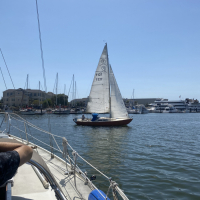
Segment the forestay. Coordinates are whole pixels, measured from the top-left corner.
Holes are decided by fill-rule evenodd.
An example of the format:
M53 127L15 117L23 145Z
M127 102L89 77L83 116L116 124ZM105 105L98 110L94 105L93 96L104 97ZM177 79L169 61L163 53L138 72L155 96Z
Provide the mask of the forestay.
M113 72L111 66L110 67L110 77L111 93L111 118L129 118L128 113L124 104L124 102L123 100L119 89Z
M103 51L98 64L95 74L89 97L89 100L87 106L86 112L89 113L109 113L110 109L109 104L109 67L107 47L107 43L104 47Z

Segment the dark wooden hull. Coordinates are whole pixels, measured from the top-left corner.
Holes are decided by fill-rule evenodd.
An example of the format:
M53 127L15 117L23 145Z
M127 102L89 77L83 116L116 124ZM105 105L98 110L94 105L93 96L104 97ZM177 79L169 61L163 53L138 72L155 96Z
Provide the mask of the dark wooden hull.
M100 121L94 122L96 121L92 122L94 121L75 121L74 119L74 121L77 125L88 126L121 126L129 124L132 120L132 118L128 119L125 119L113 121Z

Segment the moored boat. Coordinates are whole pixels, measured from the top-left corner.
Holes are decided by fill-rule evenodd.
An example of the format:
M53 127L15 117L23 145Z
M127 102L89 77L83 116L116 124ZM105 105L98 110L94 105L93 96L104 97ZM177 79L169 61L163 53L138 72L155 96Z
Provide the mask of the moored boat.
M96 117L98 118L93 121L92 119L80 119L74 118L74 122L78 125L91 126L121 126L129 124L132 120L132 118L128 119L112 118L100 117ZM96 114L97 116L99 115L95 113L94 115L93 113L93 119Z
M119 126L126 125L132 121L132 118L129 117L123 100L118 86L112 69L109 63L107 45L106 43L102 53L96 70L91 89L87 106L86 113L93 113L93 118L89 120L85 120L84 116L80 119L75 118L74 121L77 125L94 126ZM109 113L111 117L107 118L103 117L98 117L98 113Z
M61 103L58 108L54 110L52 110L52 113L55 114L70 114L70 110L69 109L61 108Z
M29 108L21 110L20 109L20 114L25 115L35 115L35 112L31 109L33 108Z
M35 113L35 115L42 115L46 113L46 110L39 109L34 111Z

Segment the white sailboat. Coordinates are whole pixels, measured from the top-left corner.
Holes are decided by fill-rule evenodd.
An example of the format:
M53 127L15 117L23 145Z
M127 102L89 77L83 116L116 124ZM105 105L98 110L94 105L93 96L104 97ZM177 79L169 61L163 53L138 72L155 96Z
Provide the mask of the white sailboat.
M80 119L75 118L74 121L77 125L98 126L115 126L126 125L132 121L132 118L129 118L128 113L125 106L118 86L112 69L109 63L107 47L107 44L106 44L101 55L95 74L92 85L87 106L86 113L93 113L93 119L86 119L83 117ZM98 113L110 113L110 118L102 117L98 117Z

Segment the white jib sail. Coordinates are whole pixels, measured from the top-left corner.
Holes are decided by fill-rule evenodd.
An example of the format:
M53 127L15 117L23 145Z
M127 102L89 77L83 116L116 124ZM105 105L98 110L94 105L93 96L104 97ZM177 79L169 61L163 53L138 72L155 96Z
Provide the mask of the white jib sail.
M110 78L111 94L111 118L125 118L125 119L129 118L128 113L125 106L119 89L113 72L111 66L110 68Z
M104 47L103 51L98 64L93 81L93 82L90 93L86 111L88 113L109 113L110 109L109 104L109 68L107 47L107 43Z

